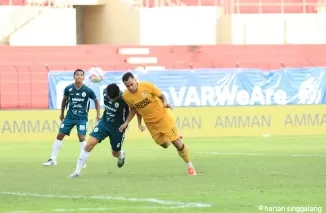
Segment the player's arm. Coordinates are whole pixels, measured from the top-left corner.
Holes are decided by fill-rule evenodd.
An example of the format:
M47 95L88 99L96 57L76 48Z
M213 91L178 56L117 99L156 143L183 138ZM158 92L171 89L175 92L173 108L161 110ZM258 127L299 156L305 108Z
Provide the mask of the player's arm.
M129 124L132 120L136 114L136 112L135 108L129 108L129 113L124 124L127 126L129 125Z
M69 97L69 91L67 86L64 91L64 93L61 105L61 109L60 120L62 121L64 118L64 112L67 105L68 95Z
M123 117L124 121L126 121L128 116L130 112L130 109L127 103L123 100L122 104L124 109L124 112Z
M142 123L142 116L138 113L136 113L138 122L138 125L141 125Z
M64 117L64 113L67 103L68 96L63 96L62 102L61 105L61 111L60 118L62 121Z
M136 112L138 123L138 127L140 131L144 131L146 129L145 126L142 125L142 116L138 113Z
M136 113L136 112L135 108L130 108L129 113L124 123L119 127L119 131L122 132L126 129L128 125L131 121L135 115Z
M97 118L99 121L101 117L100 110L100 104L99 100L95 99L97 100L94 100L95 107L97 112Z
M101 118L100 109L100 103L96 96L96 95L93 90L90 90L90 96L89 96L94 102L97 114L97 119L99 120Z
M170 106L168 102L167 98L163 93L159 96L158 96L162 101L164 106L168 108L170 108Z
M124 123L124 124L121 125L119 129L120 133L121 132L125 131L123 130L126 129L129 124L134 117L136 113L136 110L130 103L129 104L123 96L123 99L128 106L129 108L129 112L127 117Z

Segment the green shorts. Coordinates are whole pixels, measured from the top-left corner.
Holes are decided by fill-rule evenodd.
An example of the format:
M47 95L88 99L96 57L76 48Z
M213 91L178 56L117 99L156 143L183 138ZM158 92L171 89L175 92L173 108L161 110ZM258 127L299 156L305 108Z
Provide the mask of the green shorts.
M77 127L77 131L78 135L86 135L87 131L87 120L78 120L67 118L65 118L62 122L60 126L59 132L69 136L71 132L71 131L75 126Z
M110 126L108 123L101 119L90 134L90 136L91 136L99 140L99 143L108 137L109 137L112 151L117 152L119 152L120 151L125 138L125 131L121 133L118 128Z

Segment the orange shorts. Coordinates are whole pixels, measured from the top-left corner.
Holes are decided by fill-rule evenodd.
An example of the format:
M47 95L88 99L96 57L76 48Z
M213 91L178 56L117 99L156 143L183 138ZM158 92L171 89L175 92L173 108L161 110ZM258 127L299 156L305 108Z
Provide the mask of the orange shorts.
M176 140L179 139L179 135L176 126L175 121L170 113L166 113L164 117L156 122L148 123L146 123L147 128L155 142L160 145L167 142L171 142Z

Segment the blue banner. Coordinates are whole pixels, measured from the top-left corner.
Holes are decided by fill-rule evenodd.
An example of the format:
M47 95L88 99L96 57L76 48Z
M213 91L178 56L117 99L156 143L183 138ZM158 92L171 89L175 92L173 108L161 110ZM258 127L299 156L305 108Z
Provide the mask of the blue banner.
M290 69L286 69L271 71L264 71L257 69L212 69L190 70L139 71L134 71L134 75L141 81L149 81L153 83L164 92L172 105L176 107L201 106L231 106L264 105L325 104L326 102L325 92L326 86L326 68L314 68ZM50 109L58 109L60 108L64 87L73 82L73 72L49 72L49 95ZM123 91L125 88L121 80L122 75L126 72L105 72L105 79L99 83L89 83L89 81L84 82L92 88L100 99L103 107L102 90L110 83L117 83ZM91 107L94 107L93 102Z

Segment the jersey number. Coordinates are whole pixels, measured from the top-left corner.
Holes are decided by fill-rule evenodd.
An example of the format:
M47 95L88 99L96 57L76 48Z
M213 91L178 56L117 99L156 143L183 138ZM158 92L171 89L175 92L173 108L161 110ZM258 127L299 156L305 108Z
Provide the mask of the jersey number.
M83 131L86 130L86 126L84 125L80 125L79 128L79 130Z

